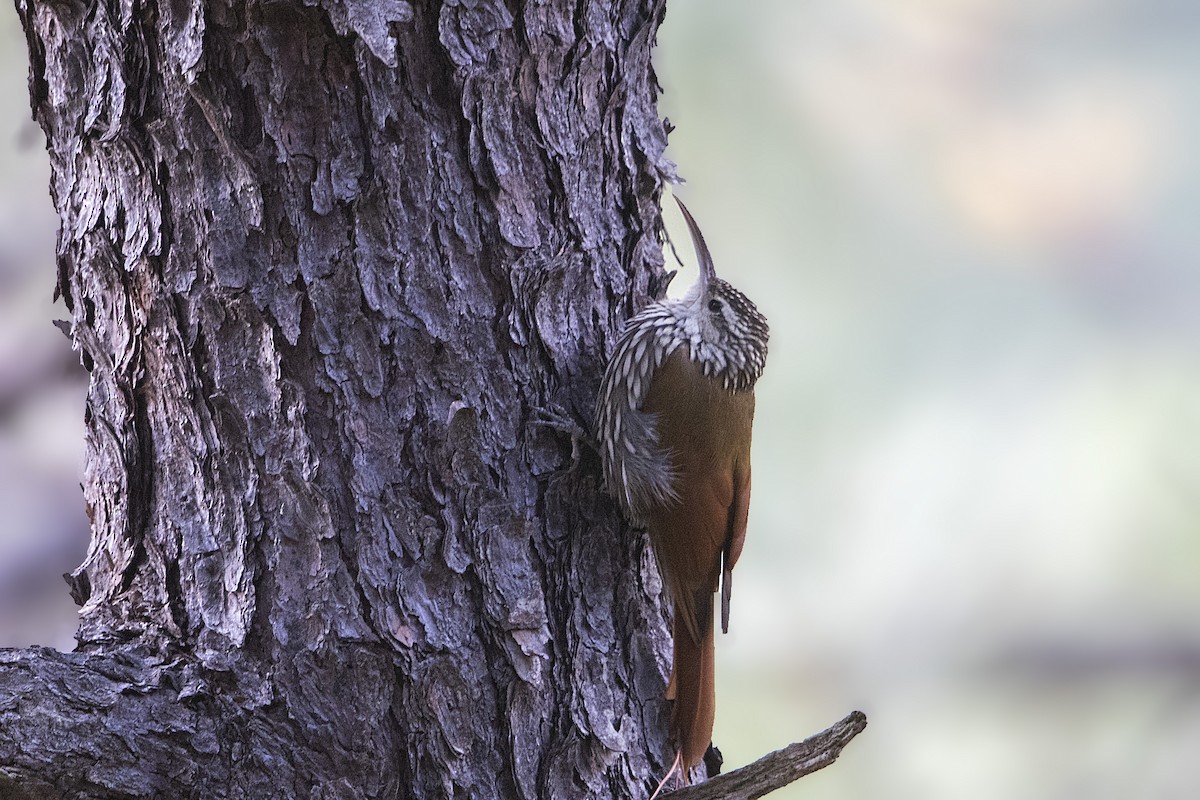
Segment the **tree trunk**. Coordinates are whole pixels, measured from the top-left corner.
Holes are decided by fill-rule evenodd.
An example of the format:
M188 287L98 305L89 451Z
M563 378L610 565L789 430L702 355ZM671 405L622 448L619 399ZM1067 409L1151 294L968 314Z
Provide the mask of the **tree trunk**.
M0 793L89 798L640 798L670 762L663 688L669 646L657 573L645 542L598 491L598 459L570 430L590 417L604 359L619 325L661 282L659 191L669 172L650 54L665 0L499 2L495 0L316 0L251 3L150 0L17 0L30 48L32 110L47 135L60 228L58 288L71 312L71 334L89 373L85 494L94 536L86 561L69 579L82 610L78 652L0 651Z

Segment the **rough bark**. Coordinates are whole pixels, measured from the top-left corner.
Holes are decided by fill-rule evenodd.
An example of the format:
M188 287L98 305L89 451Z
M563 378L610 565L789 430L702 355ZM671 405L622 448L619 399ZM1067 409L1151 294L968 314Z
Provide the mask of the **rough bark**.
M10 651L0 655L0 788L87 798L637 797L668 762L663 687L667 643L658 579L645 544L599 493L596 459L553 420L586 420L614 332L661 276L659 190L669 171L650 55L664 0L502 3L498 0L242 2L17 0L30 50L32 108L49 141L53 200L61 218L58 289L70 310L72 337L90 374L84 495L93 525L93 546L70 582L82 609L78 652Z

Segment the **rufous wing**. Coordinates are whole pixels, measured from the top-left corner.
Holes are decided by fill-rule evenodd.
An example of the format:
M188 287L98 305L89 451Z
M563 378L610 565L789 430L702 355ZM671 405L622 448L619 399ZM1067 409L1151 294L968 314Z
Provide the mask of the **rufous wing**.
M722 556L721 599L721 624L723 634L728 632L730 609L732 571L741 553L744 543L747 529L751 482L751 469L749 453L735 462L733 472L733 502L729 510L729 522L726 541Z

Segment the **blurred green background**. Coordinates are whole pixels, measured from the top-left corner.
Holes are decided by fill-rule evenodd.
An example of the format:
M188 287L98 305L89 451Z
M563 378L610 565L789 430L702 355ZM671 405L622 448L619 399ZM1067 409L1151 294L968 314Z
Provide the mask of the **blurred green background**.
M657 55L663 112L676 127L669 152L689 184L679 190L704 228L720 272L756 300L772 322L771 357L760 385L751 530L737 576L731 633L719 640L717 740L731 768L824 727L857 707L872 723L838 763L772 798L1024 799L1200 798L1200 225L1200 46L1200 5L1180 0L822 0L672 0ZM80 562L87 541L79 491L83 388L65 339L51 327L54 228L41 135L28 119L23 42L12 9L0 5L4 41L0 74L0 198L0 645L71 644L72 606L58 575ZM685 258L691 253L674 209L667 218Z

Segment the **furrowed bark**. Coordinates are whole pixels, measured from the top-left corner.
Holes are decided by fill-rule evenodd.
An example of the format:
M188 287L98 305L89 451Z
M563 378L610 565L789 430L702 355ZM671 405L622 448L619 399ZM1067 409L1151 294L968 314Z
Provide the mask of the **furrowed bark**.
M33 112L47 134L60 230L58 288L71 312L73 338L88 369L86 498L95 540L71 587L82 604L79 653L8 652L0 662L0 765L8 776L84 797L208 796L439 797L635 796L666 756L662 675L667 645L656 574L644 544L597 492L596 464L573 459L571 437L540 418L587 419L612 334L660 276L658 191L669 170L649 54L664 5L656 0L609 4L464 2L97 2L18 2L30 51Z

